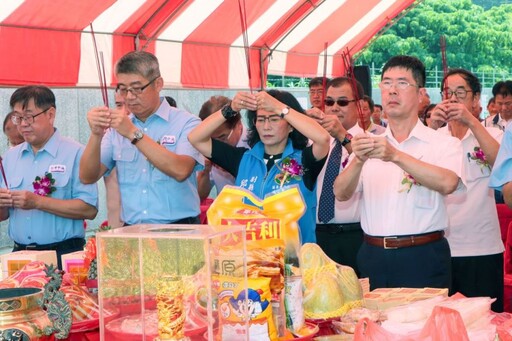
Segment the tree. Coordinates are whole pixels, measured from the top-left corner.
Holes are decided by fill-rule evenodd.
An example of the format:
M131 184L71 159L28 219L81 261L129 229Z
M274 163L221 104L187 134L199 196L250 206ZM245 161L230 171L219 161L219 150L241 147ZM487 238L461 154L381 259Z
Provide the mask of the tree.
M391 57L398 54L415 55L424 62L427 69L441 68L442 64L439 43L440 36L445 35L447 43L447 59L449 67L460 67L476 71L493 71L497 73L508 73L510 69L510 62L512 55L512 4L504 4L484 10L482 6L476 5L470 0L425 0L418 5L381 35L371 42L368 47L357 56L357 63L382 65Z

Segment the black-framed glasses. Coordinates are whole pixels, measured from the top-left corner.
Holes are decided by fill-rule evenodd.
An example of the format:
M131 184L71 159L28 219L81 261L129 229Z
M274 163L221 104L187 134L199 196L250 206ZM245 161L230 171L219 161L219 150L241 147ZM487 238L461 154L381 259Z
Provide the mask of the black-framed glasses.
M116 92L120 94L122 97L126 97L129 91L132 95L136 96L140 95L143 91L157 79L161 76L160 75L154 78L145 85L141 87L122 88L118 85L116 89Z
M279 124L282 120L283 118L280 116L282 115L272 115L268 116L258 116L254 119L254 123L260 125L264 125L267 119L270 125L275 125Z
M19 125L24 121L29 125L33 124L36 117L43 114L53 107L50 106L44 110L34 115L29 115L31 114L21 116L19 115L13 115L11 116L11 120L14 125Z
M384 80L379 83L379 87L383 90L390 90L393 85L396 89L403 90L407 89L409 87L418 87L418 85L410 83L404 80L399 80L396 82L394 82L390 80Z
M347 106L349 103L357 101L354 99L350 100L344 99L339 98L335 100L331 98L327 98L324 100L324 104L329 107L334 105L336 103L338 106L343 107Z
M467 90L463 88L458 88L454 91L450 90L449 88L445 88L441 93L441 95L442 97L451 98L454 94L457 99L464 99L467 97L467 93L470 92L474 92L471 90Z

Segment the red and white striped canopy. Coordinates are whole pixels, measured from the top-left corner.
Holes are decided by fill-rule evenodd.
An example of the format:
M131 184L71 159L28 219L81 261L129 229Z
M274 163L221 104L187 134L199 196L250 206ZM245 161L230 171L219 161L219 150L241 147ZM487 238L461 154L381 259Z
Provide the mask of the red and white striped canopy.
M89 24L93 25L98 48L103 54L106 66L108 84L115 84L113 69L116 60L129 51L144 49L157 55L166 86L196 88L259 88L269 74L311 77L323 74L325 53L327 76L337 76L343 74L341 54L347 47L353 56L382 28L415 0L107 0L0 0L0 85L14 85L42 83L52 86L97 86L99 82L94 50ZM250 46L251 84L249 78L244 46ZM241 14L245 11L247 44L242 33Z

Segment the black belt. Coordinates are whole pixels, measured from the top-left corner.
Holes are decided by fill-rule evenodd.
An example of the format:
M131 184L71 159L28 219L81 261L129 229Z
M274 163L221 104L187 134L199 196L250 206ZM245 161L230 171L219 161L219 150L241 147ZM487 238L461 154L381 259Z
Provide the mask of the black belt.
M332 234L337 234L345 232L362 230L361 229L361 227L360 223L349 223L345 224L317 224L316 227L316 231L320 232L324 232Z
M14 242L14 249L17 250L55 250L55 251L71 249L79 248L83 248L85 244L85 238L72 238L60 242L49 244L34 244L36 243L25 245Z
M364 234L364 241L368 244L386 249L396 249L417 246L423 245L437 241L444 237L444 231L436 231L434 232L417 235L399 236L377 237Z

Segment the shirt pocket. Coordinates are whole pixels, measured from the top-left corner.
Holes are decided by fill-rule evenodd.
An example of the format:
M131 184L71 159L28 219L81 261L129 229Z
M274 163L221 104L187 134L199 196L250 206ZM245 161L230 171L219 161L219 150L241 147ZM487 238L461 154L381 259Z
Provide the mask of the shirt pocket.
M482 166L476 163L475 161L471 160L466 165L467 169L466 180L469 183L475 182L477 180L481 178L489 177L491 172L488 166Z
M22 190L23 178L24 177L18 176L14 176L16 177L11 177L11 178L7 180L9 189L16 190Z
M70 172L65 172L59 173L53 172L52 177L55 181L52 186L55 187L55 191L49 195L54 198L63 199L71 199L71 190L72 184L70 180L71 176Z
M423 186L413 185L410 193L414 195L414 203L415 207L429 209L433 209L435 205L435 198L436 192Z
M115 148L113 158L116 164L117 171L118 175L118 179L120 183L133 182L138 175L139 170L135 162L136 158L136 152L135 148L129 148L121 146L122 147Z

